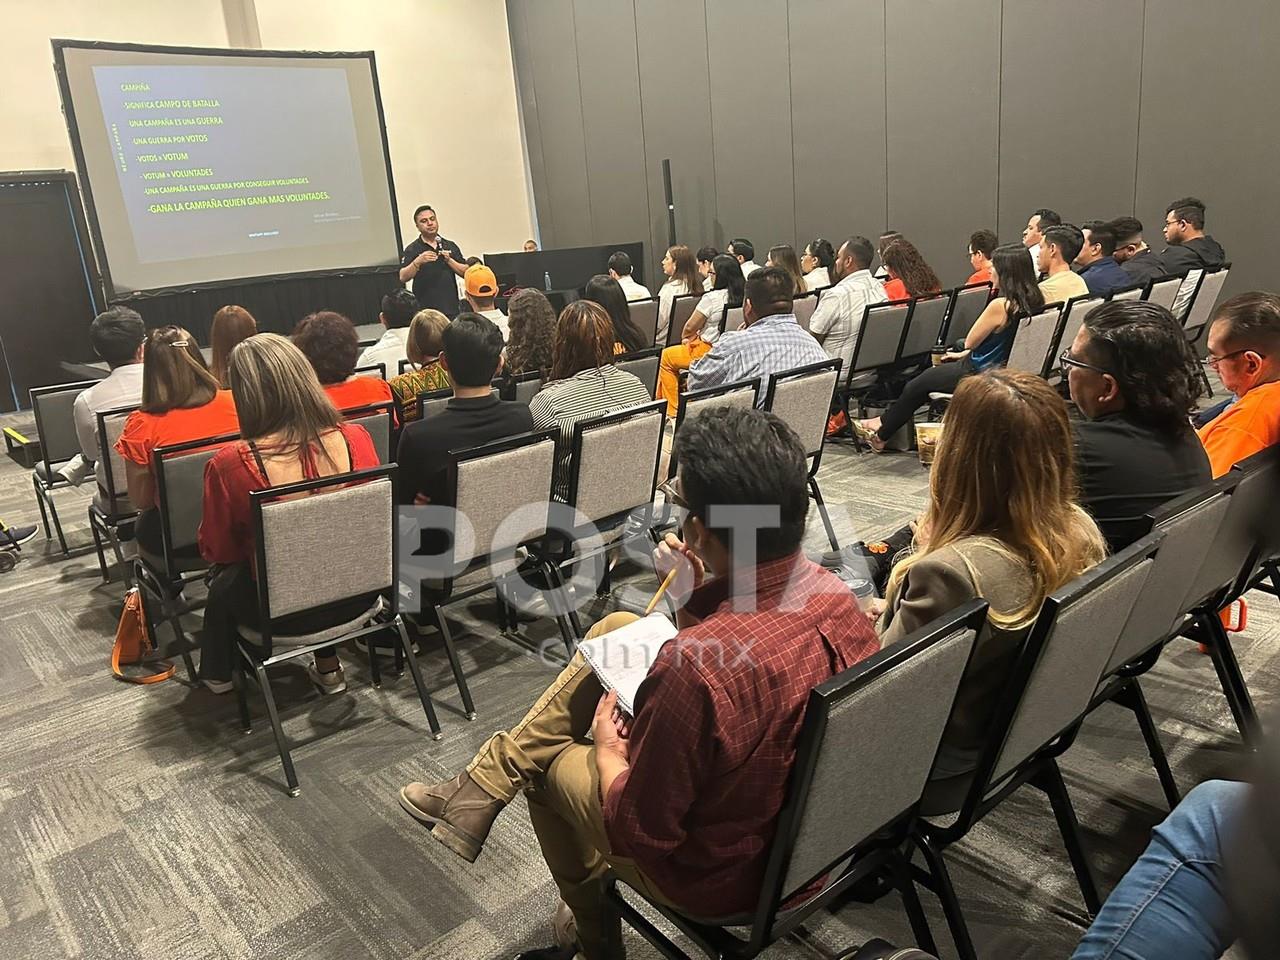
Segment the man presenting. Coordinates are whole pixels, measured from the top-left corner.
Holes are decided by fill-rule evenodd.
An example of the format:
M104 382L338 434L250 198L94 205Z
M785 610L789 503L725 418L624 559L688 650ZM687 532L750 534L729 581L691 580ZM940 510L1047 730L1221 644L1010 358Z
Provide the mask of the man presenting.
M459 304L456 277L463 276L466 269L464 257L456 244L439 235L436 213L428 204L415 209L414 221L421 235L405 248L399 275L400 281L406 283L412 280L412 291L422 309L436 309L451 318L457 315Z

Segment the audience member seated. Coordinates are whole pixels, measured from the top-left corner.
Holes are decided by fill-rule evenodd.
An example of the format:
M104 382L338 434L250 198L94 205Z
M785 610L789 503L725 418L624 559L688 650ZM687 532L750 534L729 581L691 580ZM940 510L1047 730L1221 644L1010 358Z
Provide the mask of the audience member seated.
M484 317L494 323L502 333L505 342L509 334L507 317L496 305L496 299L499 291L497 281L493 271L482 263L477 263L468 267L463 277L466 299L472 312Z
M806 291L804 276L798 257L793 247L787 244L781 244L770 247L766 259L766 267L778 267L787 272L792 278L794 290L798 293L802 293Z
M410 367L400 374L391 377L392 371L388 371L389 379L388 383L404 422L419 419L417 394L449 388L448 377L438 359L443 347L443 332L450 320L442 313L431 308L417 313L411 323L406 340L406 352Z
M628 254L622 251L618 251L611 255L608 262L608 276L615 280L620 286L628 302L651 299L652 295L648 288L638 283L633 276L633 264Z
M1201 393L1199 365L1181 329L1168 310L1156 304L1138 301L1113 301L1094 309L1061 359L1073 401L1086 419L1073 422L1081 504L1094 518L1113 552L1121 549L1149 531L1144 516L1165 502L1210 482L1210 463L1187 418Z
M537 243L534 239L529 239L524 242L522 250L524 252L537 252L539 248Z
M941 291L941 282L912 243L900 236L888 244L883 250L882 257L889 278L885 285L885 296L891 301L930 295Z
M1143 224L1136 218L1122 216L1112 220L1110 226L1116 237L1116 248L1114 258L1128 276L1130 286L1146 284L1152 280L1165 276L1165 269L1159 257L1143 240Z
M697 916L728 916L756 909L768 854L783 803L807 701L812 688L876 652L876 638L846 587L800 552L808 506L805 453L796 435L776 417L756 410L717 409L690 421L677 439L680 469L671 494L684 514L680 537L670 533L655 554L659 577L676 568L677 637L659 651L630 718L616 713L616 695L605 691L579 652L519 724L492 737L458 777L441 784L410 783L400 791L400 805L452 852L475 862L497 817L522 790L547 864L572 915L582 955L590 960L623 957L619 919L604 903L603 880L608 869L648 896ZM730 529L708 524L723 507L748 508L778 517L777 526L752 528L753 554L735 546ZM689 657L680 651L727 645L752 651L749 657ZM614 613L594 626L588 636L597 636L636 620L632 613Z
M908 382L901 394L880 417L854 422L853 431L876 452L881 452L890 438L911 420L916 410L927 403L931 393L953 393L962 379L973 373L1001 366L1006 362L1017 319L1039 313L1044 307L1043 285L1037 287L1033 269L1025 247L1018 244L1005 244L996 248L993 255L993 280L1001 294L991 300L966 334L962 348L945 353L941 362L925 370Z
M992 264L991 257L998 244L996 234L989 230L981 229L972 233L969 240L968 249L969 261L973 271L963 285L969 285L992 281Z
M704 291L703 277L692 252L683 243L668 248L661 263L664 274L668 278L659 291L659 311L656 343L665 343L668 334L673 302L676 297L685 296Z
M356 357L359 350L357 334L349 318L332 311L323 311L307 316L300 322L293 335L293 341L311 363L324 390L339 412L394 400L389 383L376 374L355 375ZM393 366L389 375L396 374Z
M1039 248L1038 270L1046 278L1039 284L1046 304L1063 303L1075 297L1086 295L1090 292L1085 280L1070 268L1082 248L1084 238L1080 229L1070 224L1060 224L1049 228L1043 232Z
M227 368L231 352L238 343L258 333L256 319L245 308L235 305L228 305L219 309L214 315L210 332L210 343L211 351L210 370L223 388L228 388Z
M201 555L214 567L201 635L200 680L215 693L229 692L239 626L259 626L259 611L253 565L255 546L249 494L254 491L378 466L379 460L370 436L362 426L344 422L304 356L287 338L268 333L254 337L233 353L229 369L230 388L239 414L242 439L219 450L206 467L202 518L198 532ZM353 599L337 608L302 613L276 624L280 635L305 634L356 619L373 605L374 596ZM335 647L318 650L308 676L323 694L338 694L347 688Z
M99 508L108 508L110 493L122 494L126 477L113 476L115 491L107 490L105 465L100 462L97 414L104 411L139 405L142 397L144 373L142 361L146 329L141 316L129 307L116 306L98 315L90 325L90 340L96 355L106 362L110 370L109 375L79 394L73 403L73 420L81 452L58 472L71 483L78 485L91 475L96 476L97 486L95 501ZM121 514L132 509L126 497L116 503Z
M884 262L884 253L889 244L903 236L899 231L889 229L879 235L876 244L876 253L879 259L879 264L874 273L875 277L883 282L887 282L889 278L888 270Z
M801 267L804 272L804 285L802 289L808 291L818 290L830 286L832 281L830 272L835 260L835 253L830 242L817 237L806 245L800 260Z
M728 254L715 257L710 276L713 282L713 289L702 296L684 327L681 344L668 347L662 351L656 398L667 400L669 417L676 415L680 390L679 375L710 350L719 335L725 307L740 307L743 301L744 279L737 260Z
M1249 292L1232 297L1216 308L1208 335L1206 364L1214 368L1224 388L1238 399L1197 432L1209 456L1214 478L1226 474L1234 464L1280 441L1280 295L1263 292Z
M770 374L829 359L822 348L796 321L793 302L795 280L787 270L774 266L758 270L746 281L743 308L744 321L742 329L723 334L708 353L689 368L688 389L693 390L716 386L758 376L761 380L760 405L765 402L765 385Z
M701 284L704 292L712 289L712 284L709 276L711 269L712 263L719 252L713 245L703 245L697 252L696 257L698 273L702 279Z
M871 601L872 612L884 608L877 625L884 646L889 646L963 603L979 596L990 603L989 627L966 667L921 812L940 815L957 810L984 744L989 720L1014 658L1047 595L1103 559L1106 546L1095 524L1074 499L1073 449L1066 404L1043 378L1023 372L990 371L961 382L947 413L932 467L928 505L917 526L913 550L893 566L885 601ZM1024 250L1016 246L1018 260L1030 264Z
M1133 286L1133 281L1114 259L1116 239L1110 223L1098 220L1086 221L1082 228L1082 246L1074 261L1080 275L1085 281L1089 293L1095 296L1105 297L1118 290Z
M1046 208L1042 208L1035 211L1030 217L1022 235L1022 243L1029 251L1033 265L1038 269L1039 260L1043 231L1050 227L1060 225L1062 221L1060 215L1054 211Z
M884 285L872 276L870 268L874 253L871 242L866 237L852 236L843 243L830 269L831 286L823 294L810 319L809 330L829 358L839 358L843 361L842 372L848 370L866 307L887 300Z
M755 269L759 269L759 265L754 262L754 247L748 239L738 238L728 242L726 253L737 262L744 279ZM715 289L713 282L711 289Z
M613 365L615 335L608 313L599 305L586 299L569 303L560 314L557 326L554 357L549 379L528 405L536 430L553 429L557 430L556 451L557 460L555 490L557 497L562 499L567 495L569 462L574 425L579 421L650 402L648 390L638 377Z
M408 358L405 343L408 327L420 308L419 302L414 295L405 289L399 289L382 297L379 320L386 330L377 342L367 347L360 353L354 366L370 366L381 363L391 376L398 368L399 361Z
M621 285L612 277L605 275L596 275L589 280L584 289L584 298L603 307L610 318L615 336L614 354L625 354L652 347L653 343L647 341L644 335L631 319L627 298Z
M449 451L465 449L503 438L529 432L534 427L527 404L499 400L490 383L502 370L503 341L501 332L491 320L465 312L450 322L443 332L443 351L439 359L452 384L453 396L443 409L406 426L399 441L397 460L399 467L398 494L402 503L453 506L453 492L448 486Z
M1211 236L1204 233L1206 207L1203 202L1191 196L1173 202L1167 207L1164 228L1164 237L1168 246L1160 258L1167 275L1182 275L1194 269L1216 269L1225 263L1226 257L1223 247Z
M526 288L517 292L508 302L509 320L509 336L506 352L505 370L512 376L537 372L545 379L553 358L556 318L554 307L540 290Z
M143 347L143 377L140 408L129 415L115 447L125 461L127 491L130 502L141 512L135 529L139 547L153 556L163 553L163 546L152 460L154 448L237 433L239 429L235 405L230 391L222 389L208 369L194 337L185 329L173 325L150 330Z

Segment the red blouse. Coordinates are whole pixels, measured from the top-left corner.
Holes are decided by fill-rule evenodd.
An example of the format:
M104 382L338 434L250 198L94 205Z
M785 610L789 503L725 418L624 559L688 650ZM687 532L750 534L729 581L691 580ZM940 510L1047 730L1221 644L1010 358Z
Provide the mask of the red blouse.
M250 491L267 489L271 485L263 475L248 444L244 441L226 445L209 462L205 469L203 511L198 533L200 553L209 563L226 564L249 562L255 552L249 496ZM349 451L352 471L377 466L380 462L368 432L361 425L345 423L339 425ZM319 476L314 453L309 451L303 462L303 475L310 480Z

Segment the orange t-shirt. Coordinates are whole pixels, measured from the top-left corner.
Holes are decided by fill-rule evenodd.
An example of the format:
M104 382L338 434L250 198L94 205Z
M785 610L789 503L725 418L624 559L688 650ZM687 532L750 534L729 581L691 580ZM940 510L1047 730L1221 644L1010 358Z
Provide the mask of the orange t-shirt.
M354 376L343 382L323 386L324 390L339 411L343 411L378 403L391 402L393 398L391 389L386 380L371 376Z
M906 289L904 282L899 278L894 278L889 280L885 281L884 286L886 300L894 301L899 300L909 299L909 295Z
M982 269L974 272L965 282L965 286L979 283L990 282L993 280L993 275L991 270L987 269Z
M1280 441L1280 381L1275 381L1252 388L1216 418L1198 430L1198 435L1208 455L1214 479L1224 475L1238 462Z
M230 390L217 390L213 399L202 406L172 409L162 414L148 413L138 409L130 414L116 446L117 451L126 459L141 466L150 467L152 452L155 448L240 432L237 414Z

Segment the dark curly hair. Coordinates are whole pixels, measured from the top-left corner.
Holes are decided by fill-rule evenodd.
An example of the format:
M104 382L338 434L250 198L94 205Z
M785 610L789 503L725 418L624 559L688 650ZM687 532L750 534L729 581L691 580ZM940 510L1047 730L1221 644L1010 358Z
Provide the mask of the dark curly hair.
M890 242L883 250L882 261L893 274L902 281L910 297L918 297L936 293L941 289L940 281L936 274L925 261L915 246L903 237L898 237Z
M294 332L292 340L311 363L321 384L325 386L343 382L353 374L359 354L359 339L352 322L344 315L331 311L320 311L309 315L300 322Z
M509 337L507 347L507 371L513 375L540 371L544 378L552 363L554 351L556 319L554 308L542 292L531 287L519 291L510 298L508 305Z
M1086 351L1089 360L1115 377L1125 401L1127 414L1145 424L1174 436L1188 427L1188 417L1201 394L1201 377L1198 361L1180 326L1169 310L1157 304L1143 301L1110 301L1092 310L1083 323L1090 337Z

